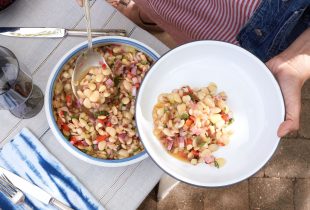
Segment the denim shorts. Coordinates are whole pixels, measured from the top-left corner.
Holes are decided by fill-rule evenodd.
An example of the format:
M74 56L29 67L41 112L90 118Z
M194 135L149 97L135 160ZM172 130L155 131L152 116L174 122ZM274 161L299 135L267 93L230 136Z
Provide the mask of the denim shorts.
M304 31L310 26L310 0L263 0L248 22L240 32L237 37L240 45L241 46L254 54L264 62L267 61L284 50Z

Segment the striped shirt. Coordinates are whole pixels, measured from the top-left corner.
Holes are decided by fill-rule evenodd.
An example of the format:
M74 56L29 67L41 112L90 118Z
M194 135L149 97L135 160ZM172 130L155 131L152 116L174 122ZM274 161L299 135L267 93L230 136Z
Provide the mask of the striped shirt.
M134 0L141 9L146 14L162 28L166 31L180 44L196 40L217 40L224 41L236 44L238 43L236 39L238 33L250 18L254 11L259 5L261 0Z

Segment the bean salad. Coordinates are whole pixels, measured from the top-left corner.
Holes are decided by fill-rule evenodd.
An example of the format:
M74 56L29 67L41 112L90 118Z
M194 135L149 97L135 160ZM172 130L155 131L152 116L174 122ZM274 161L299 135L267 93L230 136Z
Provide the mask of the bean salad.
M54 84L53 100L52 104L54 117L60 130L70 143L80 150L87 154L98 158L116 160L130 157L142 152L144 149L136 130L136 125L134 115L136 95L143 78L153 63L152 59L142 52L130 46L124 45L111 44L93 48L104 57L111 70L107 70L105 63L98 67L91 68L86 76L80 81L80 85L77 92L79 100L74 97L71 85L71 79L74 69L76 60L78 56L71 58L64 66ZM91 109L94 114L90 114L84 111L84 107Z

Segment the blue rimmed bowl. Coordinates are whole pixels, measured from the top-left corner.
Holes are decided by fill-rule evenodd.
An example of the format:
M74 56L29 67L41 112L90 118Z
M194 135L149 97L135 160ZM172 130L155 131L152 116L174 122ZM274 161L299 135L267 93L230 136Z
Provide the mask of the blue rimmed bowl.
M87 43L86 41L73 48L67 53L63 56L53 69L48 81L46 90L45 95L45 110L48 122L51 129L56 138L66 150L76 157L88 163L101 166L110 167L119 167L133 164L143 160L148 157L146 150L140 153L131 157L118 160L110 160L93 157L81 151L72 145L64 136L59 129L55 120L53 113L52 103L53 99L53 93L55 82L62 70L64 65L73 57L82 51L87 50ZM143 52L155 61L159 59L159 54L155 52L152 48L136 40L130 38L122 37L114 37L100 37L93 39L93 46L95 47L107 45L112 44L123 44L131 46L142 52Z

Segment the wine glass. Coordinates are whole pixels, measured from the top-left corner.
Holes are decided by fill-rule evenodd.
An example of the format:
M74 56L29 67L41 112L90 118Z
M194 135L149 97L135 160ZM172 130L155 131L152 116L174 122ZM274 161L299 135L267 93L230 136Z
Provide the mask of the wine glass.
M0 0L0 11L5 9L13 3L16 1L14 0Z
M19 118L25 119L30 118L36 115L41 109L44 103L44 97L42 92L39 87L33 84L31 75L22 70L16 57L10 50L4 47L0 46L0 109L8 110L15 116Z

